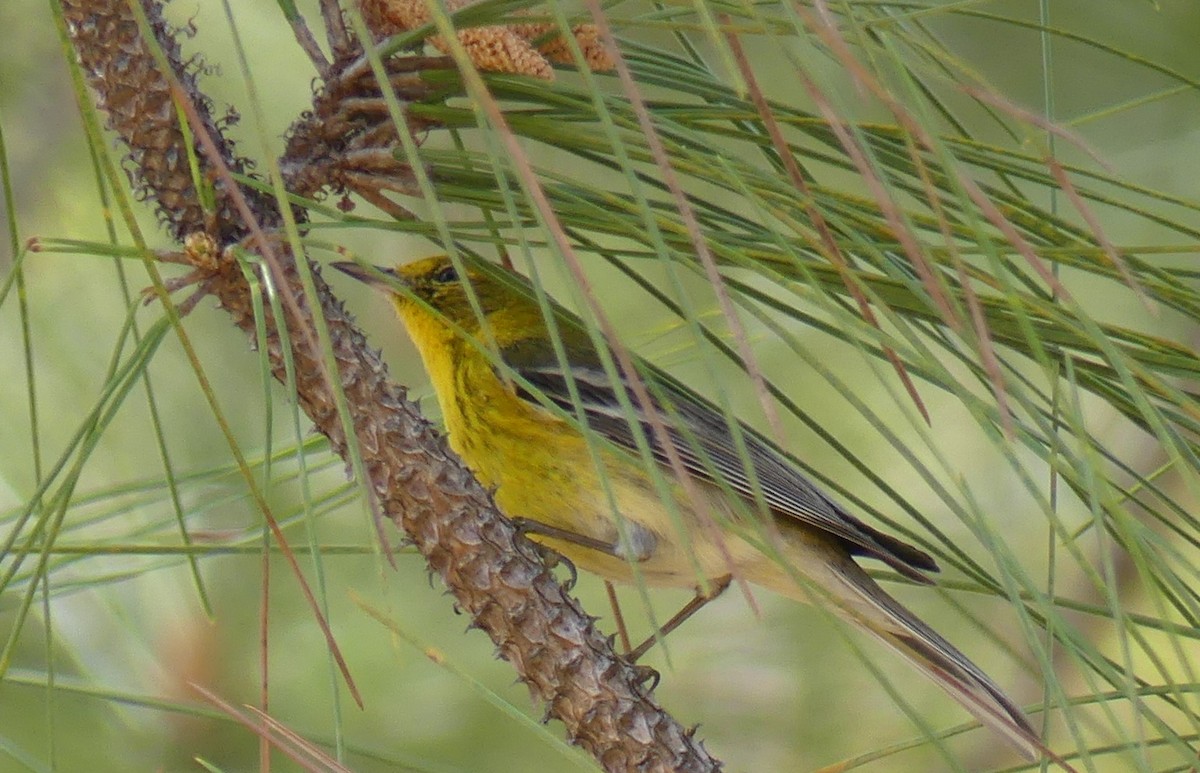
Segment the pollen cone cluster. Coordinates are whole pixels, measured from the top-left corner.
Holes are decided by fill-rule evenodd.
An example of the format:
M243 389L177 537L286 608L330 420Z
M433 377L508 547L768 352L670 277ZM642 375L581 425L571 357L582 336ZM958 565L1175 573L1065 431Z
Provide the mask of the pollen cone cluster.
M555 79L552 64L573 65L574 61L570 48L552 23L520 23L501 26L474 27L458 31L457 36L476 66L485 71L522 74L549 80ZM424 26L431 21L427 0L362 0L360 8L373 30L390 35ZM584 24L573 28L572 33L581 48L587 66L594 71L613 70L613 60L602 44L594 25ZM470 0L449 0L446 4L449 11L458 10L470 4ZM434 36L430 42L440 51L447 54L450 50L441 36Z

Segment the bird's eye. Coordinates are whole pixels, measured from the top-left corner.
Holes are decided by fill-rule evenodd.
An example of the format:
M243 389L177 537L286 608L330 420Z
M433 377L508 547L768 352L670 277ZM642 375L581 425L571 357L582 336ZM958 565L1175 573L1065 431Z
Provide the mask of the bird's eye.
M441 269L433 276L435 282L442 284L454 283L458 281L458 274L456 270L453 266L448 266Z

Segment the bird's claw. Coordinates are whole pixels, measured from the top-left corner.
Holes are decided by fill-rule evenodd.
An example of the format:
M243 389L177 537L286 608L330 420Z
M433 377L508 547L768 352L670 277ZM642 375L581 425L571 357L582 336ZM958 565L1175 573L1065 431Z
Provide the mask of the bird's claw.
M578 570L572 561L562 554L545 545L532 540L528 540L536 552L539 559L547 570L552 570L562 564L567 570L570 577L562 584L568 592L574 589L578 579ZM530 534L539 533L535 523L525 518L518 517L510 519L517 533L526 538Z
M629 663L635 673L635 680L649 692L653 692L657 687L661 680L661 675L655 668L634 663Z

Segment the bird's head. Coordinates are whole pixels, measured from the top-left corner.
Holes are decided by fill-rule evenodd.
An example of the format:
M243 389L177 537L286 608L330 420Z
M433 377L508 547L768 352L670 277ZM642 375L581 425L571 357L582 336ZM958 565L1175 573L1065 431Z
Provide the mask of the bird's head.
M544 323L539 307L521 288L521 280L514 276L510 279L464 266L461 272L447 256L434 256L392 268L376 267L370 268L353 262L337 262L332 264L334 268L388 294L404 322L411 327L438 319L476 339L483 338L481 314L490 329L489 333L502 345L519 341L533 334L544 335Z

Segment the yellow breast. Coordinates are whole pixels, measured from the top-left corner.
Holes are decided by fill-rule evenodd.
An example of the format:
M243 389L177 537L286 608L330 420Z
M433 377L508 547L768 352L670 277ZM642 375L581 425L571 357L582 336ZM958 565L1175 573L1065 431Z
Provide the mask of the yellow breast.
M711 522L712 516L728 515L723 495L713 486L698 486L704 503L692 502L677 484L665 504L650 474L634 459L596 439L591 449L577 426L517 396L513 385L502 380L488 357L422 308L397 304L403 320L422 357L439 402L452 446L485 486L494 488L497 505L510 517L524 518L615 546L618 556L563 540L530 535L566 556L580 568L623 583L638 577L651 584L691 587L731 573L731 563L744 571L765 560L763 555L743 540L725 534Z

